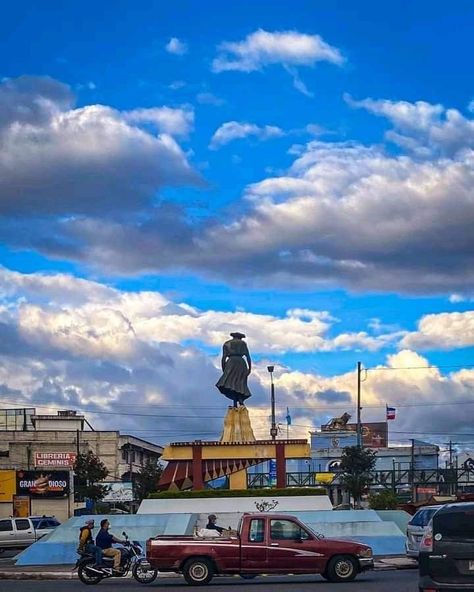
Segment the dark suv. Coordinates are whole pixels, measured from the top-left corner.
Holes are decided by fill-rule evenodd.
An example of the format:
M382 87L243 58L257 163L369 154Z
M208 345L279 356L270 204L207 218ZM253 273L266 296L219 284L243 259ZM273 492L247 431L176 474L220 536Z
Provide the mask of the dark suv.
M430 522L420 546L419 561L419 590L423 592L436 592L468 590L474 591L474 503L457 503L445 505L436 512Z

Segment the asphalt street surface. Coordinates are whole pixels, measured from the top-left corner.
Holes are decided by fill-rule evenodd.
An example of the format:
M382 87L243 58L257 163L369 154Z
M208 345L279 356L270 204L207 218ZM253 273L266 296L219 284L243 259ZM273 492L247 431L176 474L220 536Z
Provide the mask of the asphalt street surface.
M130 579L112 579L104 581L96 586L86 586L77 580L25 581L0 580L0 591L5 592L46 592L81 591L114 592L118 591L129 592L143 592L147 590L158 592L166 590L173 592L209 591L216 592L269 592L300 592L311 591L326 592L417 592L417 570L404 570L400 571L383 571L364 574L351 583L347 584L334 584L328 583L318 576L268 577L260 577L250 582L239 578L215 578L208 586L196 587L188 586L182 578L159 578L152 585L143 586Z

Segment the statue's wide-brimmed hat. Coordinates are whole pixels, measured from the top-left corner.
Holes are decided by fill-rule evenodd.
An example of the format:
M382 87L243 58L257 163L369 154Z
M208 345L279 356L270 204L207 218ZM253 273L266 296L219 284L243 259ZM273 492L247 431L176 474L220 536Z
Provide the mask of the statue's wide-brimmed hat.
M235 338L239 338L241 339L246 337L246 335L240 332L233 332L229 334L231 335L230 336Z

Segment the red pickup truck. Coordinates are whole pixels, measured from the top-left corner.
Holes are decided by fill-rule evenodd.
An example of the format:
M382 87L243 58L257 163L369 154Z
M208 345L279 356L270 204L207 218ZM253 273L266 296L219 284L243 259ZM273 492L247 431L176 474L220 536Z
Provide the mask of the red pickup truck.
M236 533L212 538L201 538L197 536L176 536L164 535L149 539L146 546L147 556L153 570L181 572L189 585L204 585L210 582L214 575L239 574L243 577L250 578L260 574L319 574L324 578L332 582L345 582L353 580L358 573L373 568L373 553L369 546L355 542L325 538L312 530L293 516L273 513L254 513L243 515Z

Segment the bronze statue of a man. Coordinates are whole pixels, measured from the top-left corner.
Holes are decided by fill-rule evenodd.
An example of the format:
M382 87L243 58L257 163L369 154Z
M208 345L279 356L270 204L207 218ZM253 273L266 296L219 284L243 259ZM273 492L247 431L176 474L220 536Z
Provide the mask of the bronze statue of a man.
M234 332L230 334L232 338L224 343L223 348L221 364L223 373L216 385L220 392L233 401L234 408L240 405L244 405L244 401L251 396L247 383L247 378L251 371L251 360L248 348L246 342L244 341L245 335L239 332Z

